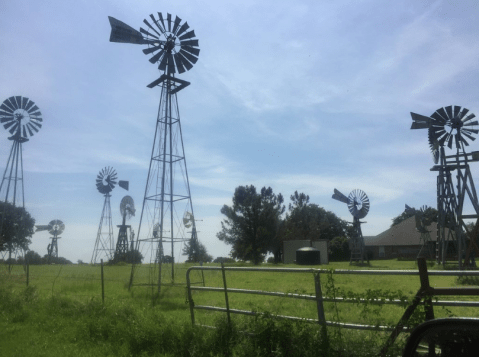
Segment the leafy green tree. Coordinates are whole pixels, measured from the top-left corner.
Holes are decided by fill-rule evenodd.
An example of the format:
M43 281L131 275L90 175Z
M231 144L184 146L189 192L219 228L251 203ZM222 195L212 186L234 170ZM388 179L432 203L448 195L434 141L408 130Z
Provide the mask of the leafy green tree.
M34 232L35 221L23 207L17 207L10 203L6 202L0 201L0 251L13 251L19 249L24 250L28 250L28 247L31 242L31 238Z
M196 239L191 239L190 241L186 242L182 252L183 254L188 256L186 262L212 262L213 257L207 253L206 247L200 242Z
M140 251L136 250L132 250L125 253L119 253L115 252L114 255L113 259L108 263L113 264L115 264L121 262L123 262L133 264L141 264L143 257Z
M350 251L348 238L343 236L341 237L336 237L331 240L329 244L329 261L349 261L351 253Z
M417 210L413 208L412 210L402 212L401 214L393 218L392 221L391 227L392 227L415 215L415 213ZM424 212L425 217L431 222L437 222L438 220L438 210L432 207L427 207Z
M290 196L291 202L289 205L289 210L284 221L284 225L281 236L281 240L305 240L326 239L330 241L334 238L340 236L345 236L347 227L347 223L338 217L332 212L325 209L315 204L309 202L309 196L296 191Z
M43 258L36 252L31 250L30 250L25 254L25 258L29 265L40 265L45 263Z
M221 213L227 217L221 222L222 226L221 231L217 233L217 238L232 246L231 254L234 259L251 260L255 265L261 263L264 259L266 254L271 248L273 242L276 238L280 219L285 210L284 201L282 194L275 195L270 187L263 187L259 193L253 185L248 186L238 186L235 190L233 197L233 206L224 205L221 209Z

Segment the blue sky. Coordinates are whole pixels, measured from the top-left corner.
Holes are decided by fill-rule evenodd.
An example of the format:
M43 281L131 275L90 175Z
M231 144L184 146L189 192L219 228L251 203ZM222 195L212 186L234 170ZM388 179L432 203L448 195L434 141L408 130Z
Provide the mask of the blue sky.
M363 235L376 235L389 227L392 218L402 212L406 203L411 206L436 205L435 173L428 171L433 164L424 130L410 131L410 111L430 116L438 108L452 104L464 106L479 115L478 88L479 60L478 1L447 2L443 1L244 1L235 4L223 1L178 1L163 4L156 1L34 1L19 0L0 3L0 102L13 95L29 96L39 107L45 120L42 130L23 146L26 206L39 225L59 218L67 225L59 243L59 254L73 261L90 261L103 205L103 197L95 188L96 173L106 166L114 166L120 179L130 180L130 192L115 188L111 198L114 226L121 223L118 206L123 196L128 194L134 197L138 210L143 199L160 91L145 86L161 75L137 46L109 42L110 27L107 16L112 16L138 29L151 13L161 12L179 16L195 30L201 49L199 60L192 70L179 76L192 84L178 94L186 156L199 237L213 256L227 256L230 248L216 238L221 219L220 207L230 203L235 187L242 185L268 186L288 198L295 190L309 194L311 201L350 221L350 215L344 204L330 198L335 187L346 195L356 187L366 192L371 202L371 208L363 226ZM50 235L46 231L34 234L31 249L45 255ZM7 132L0 129L0 168L3 173L10 147ZM138 215L130 221L137 231ZM470 150L479 150L478 143L473 143Z

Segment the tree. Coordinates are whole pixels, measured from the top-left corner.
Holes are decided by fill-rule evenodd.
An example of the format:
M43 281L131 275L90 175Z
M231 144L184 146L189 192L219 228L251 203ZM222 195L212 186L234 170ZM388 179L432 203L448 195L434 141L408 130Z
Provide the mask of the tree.
M121 253L115 252L114 255L113 259L108 263L112 264L116 264L120 262L124 262L132 264L141 264L143 257L140 251L136 250L132 250L125 253Z
M255 265L260 263L264 260L266 253L270 250L277 233L280 219L285 209L283 196L281 194L275 195L270 187L263 187L258 194L253 184L249 186L238 186L235 190L233 197L233 204L231 207L224 205L221 209L221 213L227 217L221 222L222 227L221 231L217 234L217 238L232 246L231 254L233 258L244 260L251 260Z
M330 241L329 246L329 261L349 261L351 254L349 246L349 242L348 238L344 237L335 237Z
M191 239L190 241L186 242L182 252L182 254L188 256L186 262L212 262L213 257L207 253L206 247L197 239Z
M338 217L332 212L324 209L316 204L309 203L309 196L296 191L290 196L291 202L289 205L289 210L284 221L284 225L281 236L281 240L305 240L326 239L330 241L334 238L340 236L345 236L347 227L347 223Z
M25 254L25 260L31 265L39 265L44 264L44 260L43 259L37 252L30 250Z
M18 249L24 250L28 250L28 247L31 242L31 236L33 235L34 231L35 220L30 215L23 207L17 207L10 203L6 202L0 201L0 251L14 251Z
M392 227L411 217L415 215L415 213L417 210L413 208L412 210L406 211L405 211L399 215L393 218L392 221L391 227ZM424 211L424 213L425 217L430 219L431 222L437 222L438 213L437 209L431 207L427 207Z

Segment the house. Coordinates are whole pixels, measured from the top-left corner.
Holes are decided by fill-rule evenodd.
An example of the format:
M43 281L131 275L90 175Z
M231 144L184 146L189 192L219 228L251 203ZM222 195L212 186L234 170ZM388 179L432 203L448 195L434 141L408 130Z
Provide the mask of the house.
M421 234L416 229L415 217L413 216L405 220L374 237L364 237L365 249L370 259L385 259L404 258L413 259L417 257L422 247ZM435 255L437 236L437 223L435 221L428 227L430 238L429 244L422 253L427 256Z

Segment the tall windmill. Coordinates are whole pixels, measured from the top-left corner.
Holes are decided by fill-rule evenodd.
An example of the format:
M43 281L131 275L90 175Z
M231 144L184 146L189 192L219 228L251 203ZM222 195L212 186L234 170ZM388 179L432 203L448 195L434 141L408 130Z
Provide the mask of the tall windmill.
M429 208L424 204L419 210L409 207L406 203L405 208L405 212L409 214L414 214L415 218L416 231L420 233L420 241L421 247L417 257L425 256L432 260L434 256L433 250L431 248L432 241L428 227L432 224L433 220L425 214Z
M153 145L137 237L137 244L148 243L151 263L158 261L158 292L161 285L161 267L163 254L159 254L164 243L169 243L172 257L171 282L174 283L174 244L194 238L193 233L189 238L182 221L183 212L188 211L193 214L193 210L181 128L177 97L178 92L188 86L189 82L177 78L175 74L181 74L191 69L196 62L200 51L194 30L189 30L189 25L177 16L173 19L169 13L164 17L159 11L157 16L153 15L143 21L146 26L138 31L116 19L109 17L111 28L110 42L115 42L145 45L144 54L151 55L150 62L157 65L162 75L146 87L151 88L160 87L161 91ZM194 221L192 232L196 232Z
M22 144L30 140L28 139L39 131L42 126L42 119L40 110L34 102L27 97L17 96L12 96L4 101L0 106L0 122L3 126L11 135L8 140L12 141L10 152L0 186L0 199L11 203L15 206L25 207L23 164L23 151ZM13 247L9 245L8 250L10 260L13 251ZM0 233L3 226L3 220L4 214L2 214L2 218L0 222Z
M410 129L428 129L429 144L433 155L433 160L435 164L430 171L438 171L437 184L438 236L436 255L437 263L446 264L448 252L452 250L457 254L457 261L460 269L463 265L462 260L466 253L466 235L463 231L469 233L465 220L470 219L479 220L479 206L478 199L469 165L470 162L479 161L479 152L466 152L466 146L469 146L469 141L475 141L475 135L479 132L476 128L479 123L474 119L475 115L465 108L458 106L448 106L439 109L429 116L411 113L413 122ZM474 210L468 214L463 213L466 202L468 208ZM454 152L451 156L445 154L446 147ZM477 237L471 237L472 241L476 241ZM452 174L455 170L455 181Z
M117 226L119 230L115 253L118 257L126 254L130 250L128 238L128 230L130 230L130 237L131 235L131 226L125 224L127 219L129 219L135 215L134 201L132 197L127 195L121 200L120 207L120 211L122 218L122 225Z
M47 249L47 253L49 262L51 261L51 258L58 258L58 239L60 239L59 235L62 234L65 228L65 224L60 220L51 220L48 225L39 225L35 226L37 232L40 231L47 230L53 236L49 239L53 240L48 245Z
M349 242L351 252L350 261L350 265L354 261L360 261L362 265L364 262L365 251L364 240L361 229L361 223L366 223L359 221L367 215L370 205L368 197L362 190L356 189L351 192L348 197L347 197L336 189L335 188L332 198L347 204L349 210L353 217L353 230Z
M114 244L113 230L111 214L110 195L111 191L115 188L118 179L116 171L111 167L106 167L100 171L96 179L96 186L99 192L104 195L104 203L96 240L92 256L91 264L97 263L99 259L105 258L107 260L111 260L113 257L115 249ZM128 181L120 181L119 186L128 190Z

